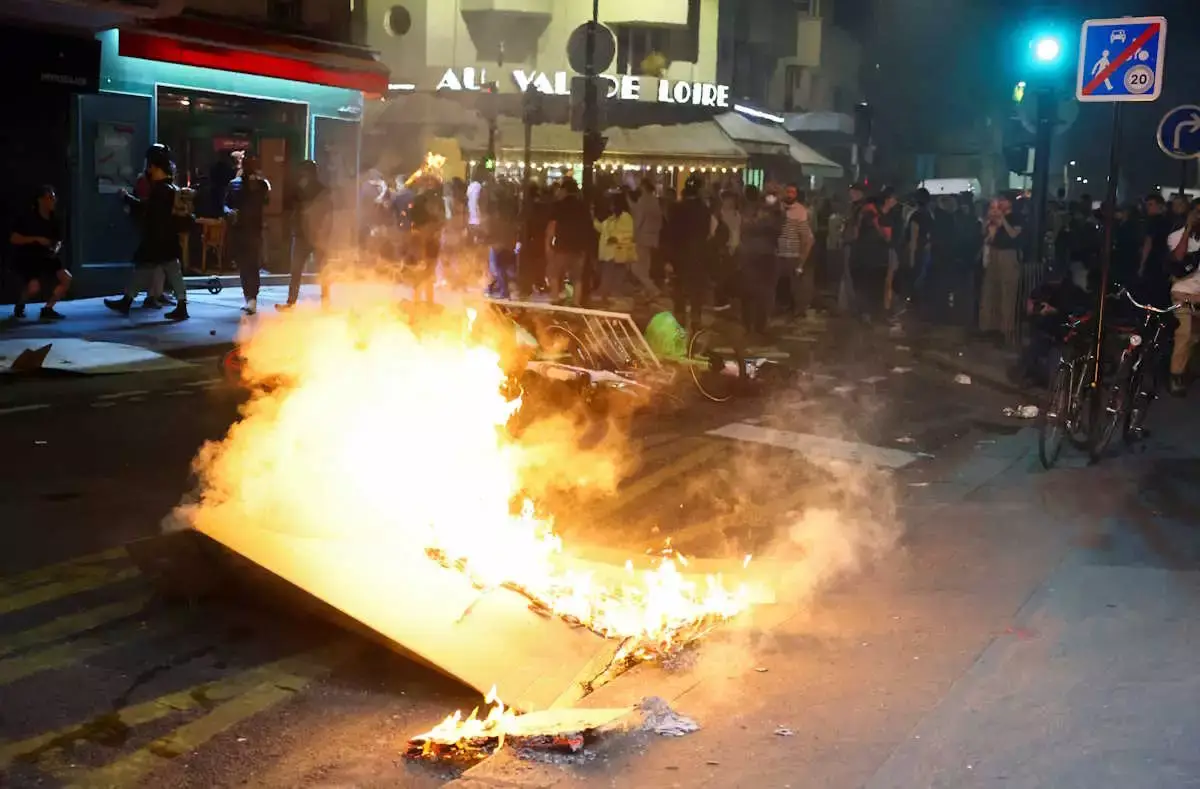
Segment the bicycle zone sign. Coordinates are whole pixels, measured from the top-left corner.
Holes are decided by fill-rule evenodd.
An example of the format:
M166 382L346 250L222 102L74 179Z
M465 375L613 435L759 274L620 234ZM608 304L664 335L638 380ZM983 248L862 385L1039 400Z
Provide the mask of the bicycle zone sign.
M1076 96L1080 102L1148 102L1158 100L1162 90L1167 24L1165 16L1086 20L1081 29Z

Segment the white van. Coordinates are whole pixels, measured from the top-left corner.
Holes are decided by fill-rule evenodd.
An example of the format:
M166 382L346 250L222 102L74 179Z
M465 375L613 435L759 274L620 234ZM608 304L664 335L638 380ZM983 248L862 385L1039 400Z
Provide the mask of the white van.
M957 195L969 191L978 197L981 192L981 185L978 179L968 178L936 178L923 181L919 185L933 195Z

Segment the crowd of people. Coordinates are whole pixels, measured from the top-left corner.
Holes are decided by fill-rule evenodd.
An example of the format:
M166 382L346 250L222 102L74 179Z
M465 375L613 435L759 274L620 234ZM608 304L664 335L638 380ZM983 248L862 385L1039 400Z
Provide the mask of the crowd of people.
M1043 239L1031 239L1028 200L1004 196L981 202L973 193L935 196L921 188L902 198L895 190L854 183L844 195L806 194L794 184L757 187L691 176L679 192L647 178L638 183L600 179L590 203L571 176L548 185L507 182L480 168L468 179L443 180L439 164L428 162L416 172L390 180L369 172L360 195L358 238L349 240L355 265L384 265L412 285L417 301L433 301L436 287L484 288L493 299L538 299L579 307L601 307L662 306L688 331L699 326L706 310L741 322L751 337L769 341L781 324L815 320L818 291L837 295L826 306L846 316L903 330L904 316L970 328L998 342L1012 344L1027 321L1030 340L1014 373L1024 381L1045 379L1046 360L1067 314L1095 302L1104 244L1103 220L1091 196L1050 201ZM241 276L245 313L256 313L266 208L273 189L253 156L220 158L186 202L175 182L175 166L170 148L156 144L147 151L145 171L131 193L121 192L140 235L132 274L122 297L104 301L109 308L126 315L141 291L150 309L176 302L166 318L188 319L181 250L197 217L228 225L228 248ZM1200 300L1200 204L1153 195L1115 210L1109 285L1120 284L1151 303ZM42 320L62 319L55 306L72 282L58 255L62 240L53 187L42 188L33 210L16 222L10 237L10 267L20 282L13 316L24 317L26 301L43 296ZM285 311L296 303L303 274L312 262L319 270L334 248L331 197L314 162L305 162L286 186L284 200L291 240L291 279ZM1191 312L1181 311L1171 369L1173 391L1180 392L1193 342ZM1047 265L1029 270L1036 243ZM322 276L322 300L328 300L328 280Z

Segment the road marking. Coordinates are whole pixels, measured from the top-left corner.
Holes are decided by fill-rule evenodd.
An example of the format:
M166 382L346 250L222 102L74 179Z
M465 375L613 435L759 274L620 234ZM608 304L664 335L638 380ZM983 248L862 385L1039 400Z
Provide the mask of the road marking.
M115 400L128 397L143 396L151 393L147 390L132 390L126 391L105 394L97 396L97 400Z
M601 517L610 516L634 503L639 499L668 483L674 479L707 463L720 453L727 451L727 447L721 443L704 441L689 451L679 456L667 465L648 474L634 479L627 487L617 489L614 499L600 506L598 511L588 517Z
M885 448L868 444L815 435L768 428L741 423L733 423L709 432L707 435L789 449L810 458L858 463L893 469L901 468L918 460L920 455L893 448Z
M193 391L188 389L179 389L181 390L176 390L165 393L165 396L171 397L178 396L189 396L193 394Z
M101 564L128 557L125 548L117 547L96 553L76 557L52 564L30 570L5 578L0 578L0 595L11 593L56 580L62 580L63 576L68 576L89 565Z
M0 416L4 415L41 410L50 408L50 404L31 404L29 405L17 406L4 408L0 408Z
M188 387L203 388L210 388L218 385L222 383L222 379L218 378L212 378L199 381L191 382L183 384Z
M148 628L140 622L97 635L81 637L68 642L0 661L0 686L10 684L36 674L57 669L74 664L119 647L141 642L162 634L162 629Z
M95 401L90 404L92 408L108 408L116 406L118 404L114 401L110 400L103 400L101 401Z
M133 598L59 617L43 625L25 631L3 635L0 645L0 657L74 636L133 615L142 610L150 599L151 595L141 595Z
M84 571L78 576L37 586L0 598L0 615L28 608L48 602L117 583L136 577L139 573L135 567L130 566L114 570L110 569Z
M109 731L130 729L180 713L210 709L268 682L290 686L297 677L319 677L333 670L355 654L362 647L358 642L345 641L244 670L216 681L197 685L100 715L90 720L73 724L19 741L0 744L0 770L6 769L14 762L34 764L59 751L95 738L94 731L104 724Z
M358 645L343 644L340 648L327 649L325 658L316 659L311 654L285 669L280 667L285 661L275 664L273 670L263 672L265 678L212 708L209 713L181 726L134 752L102 767L88 770L52 770L52 774L68 786L83 789L96 789L139 784L150 773L177 757L198 749L214 737L243 721L290 699L316 681L321 679L358 651ZM206 695L211 705L213 698L211 689Z

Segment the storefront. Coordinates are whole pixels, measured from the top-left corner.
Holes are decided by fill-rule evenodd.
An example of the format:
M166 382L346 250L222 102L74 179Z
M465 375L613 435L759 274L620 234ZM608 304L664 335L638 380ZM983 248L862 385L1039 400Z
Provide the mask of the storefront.
M72 236L78 295L112 291L122 282L138 237L118 194L121 189L132 187L141 169L143 152L153 141L169 143L176 157L178 185L188 186L204 176L216 158L239 149L257 154L275 188L269 209L265 257L269 268L286 267L282 193L297 163L309 158L317 160L331 186L353 193L359 164L360 123L364 95L386 91L387 72L364 51L345 52L333 45L184 20L148 28L106 31L98 36L103 46L99 94L79 98L76 129L80 154L74 187L77 197L72 210Z
M843 167L793 137L780 125L768 122L759 123L740 113L732 112L717 116L715 120L729 137L748 152L750 157L745 182L751 185L760 186L769 181L798 183L803 189L816 189L828 179L839 179L843 177Z

